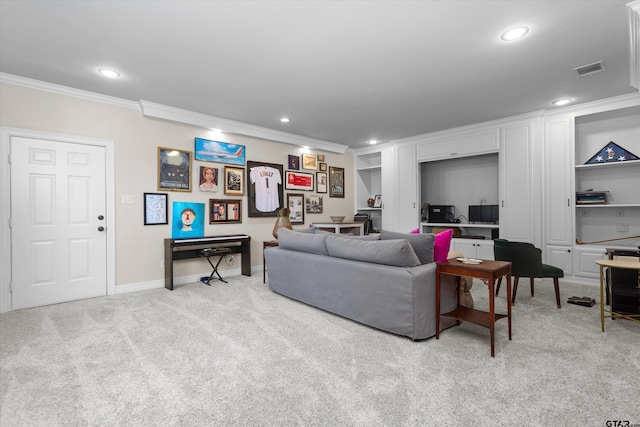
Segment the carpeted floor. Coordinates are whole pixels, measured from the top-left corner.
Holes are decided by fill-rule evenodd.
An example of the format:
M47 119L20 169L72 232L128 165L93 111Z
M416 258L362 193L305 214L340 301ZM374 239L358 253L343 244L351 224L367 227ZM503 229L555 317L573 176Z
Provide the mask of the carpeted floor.
M552 283L538 281L533 300L523 286L513 311L513 341L508 341L506 319L497 323L495 359L490 357L489 330L467 323L443 332L439 341L434 338L418 342L375 330L270 292L259 276L230 278L228 284L214 283L211 288L200 283L178 286L174 292L157 289L0 314L0 424L4 426L158 426L253 425L270 426L311 425L377 426L522 425L606 425L607 420L628 420L632 424L640 424L640 323L607 320L607 333L600 332L599 305L589 308L564 303L570 295L598 297L596 287L561 282L562 310L556 309ZM477 308L488 307L487 287L476 281L473 292ZM504 292L497 301L498 311L505 312Z

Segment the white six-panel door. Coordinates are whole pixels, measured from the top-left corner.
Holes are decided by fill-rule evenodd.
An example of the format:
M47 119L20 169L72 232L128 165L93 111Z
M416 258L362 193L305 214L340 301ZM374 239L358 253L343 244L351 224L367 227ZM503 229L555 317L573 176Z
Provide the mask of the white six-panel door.
M106 241L106 181L105 172L106 156L104 147L20 137L12 137L10 147L11 161L11 269L12 309L24 308L105 295L107 294Z

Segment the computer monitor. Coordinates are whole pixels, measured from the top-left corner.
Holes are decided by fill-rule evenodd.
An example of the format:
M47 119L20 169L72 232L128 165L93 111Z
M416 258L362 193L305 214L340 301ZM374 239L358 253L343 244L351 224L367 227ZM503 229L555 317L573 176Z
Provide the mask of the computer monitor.
M499 205L469 205L469 215L468 219L470 223L488 223L497 224L499 221Z

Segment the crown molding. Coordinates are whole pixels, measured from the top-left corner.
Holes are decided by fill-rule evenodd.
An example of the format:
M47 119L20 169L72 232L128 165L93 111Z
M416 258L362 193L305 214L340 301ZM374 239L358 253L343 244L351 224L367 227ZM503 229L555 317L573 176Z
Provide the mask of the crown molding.
M124 107L138 110L139 106L137 102L109 96L87 91L32 79L5 73L0 73L0 82L4 83L8 83L25 87L74 97Z
M218 117L185 110L141 100L139 103L143 116L175 122L199 127L209 129L219 129L223 133L239 134L298 146L308 146L312 148L337 153L343 154L347 151L348 146L316 139L300 136L293 134L248 124Z
M301 136L208 115L202 114L141 100L137 102L41 81L5 73L0 73L0 83L7 83L48 92L129 108L141 111L144 116L191 125L208 129L220 129L225 133L239 134L299 146L308 146L315 149L342 154L347 151L349 146Z
M630 82L631 86L640 89L640 0L636 0L628 4L629 34L629 60Z

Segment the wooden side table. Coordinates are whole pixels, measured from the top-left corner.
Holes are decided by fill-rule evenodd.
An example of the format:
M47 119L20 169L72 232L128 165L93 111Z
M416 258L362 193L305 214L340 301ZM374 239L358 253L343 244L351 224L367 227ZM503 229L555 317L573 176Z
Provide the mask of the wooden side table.
M511 262L484 260L479 264L468 264L452 259L448 260L437 262L436 277L436 339L439 339L440 316L457 319L458 323L462 321L468 321L490 329L491 349L491 357L495 357L494 337L495 333L495 322L501 318L508 317L508 330L509 340L512 340L511 305ZM459 291L460 279L464 276L482 279L488 287L489 293L489 312L468 308L460 305ZM450 275L456 277L457 308L447 313L440 314L441 275ZM495 298L494 293L495 279L506 275L507 289L507 315L495 313Z
M264 253L265 250L270 247L275 247L279 246L279 244L277 240L273 240L271 241L263 241L263 284L267 283L266 282L266 263Z
M626 314L615 312L613 309L613 301L610 297L611 309L605 310L604 305L605 305L604 292L604 268L607 267L611 268L628 269L636 270L640 271L640 262L625 260L610 260L595 260L594 262L600 266L600 303L601 325L602 332L605 332L605 326L604 321L605 317L614 319L617 318L624 318L626 319L640 322L640 314ZM606 311L611 314L605 316L605 311Z

